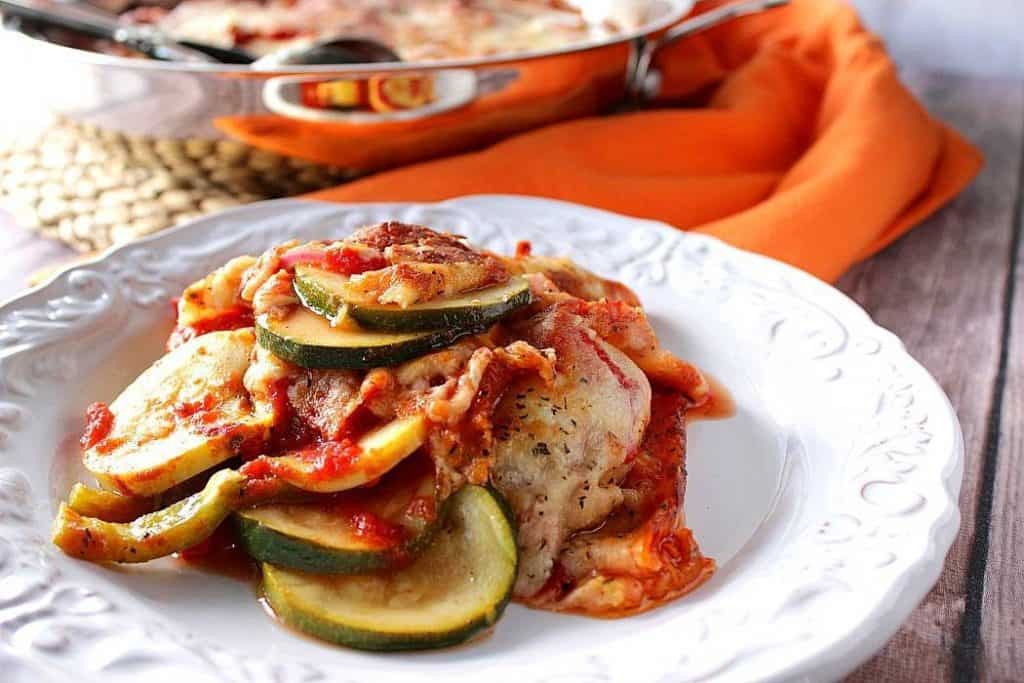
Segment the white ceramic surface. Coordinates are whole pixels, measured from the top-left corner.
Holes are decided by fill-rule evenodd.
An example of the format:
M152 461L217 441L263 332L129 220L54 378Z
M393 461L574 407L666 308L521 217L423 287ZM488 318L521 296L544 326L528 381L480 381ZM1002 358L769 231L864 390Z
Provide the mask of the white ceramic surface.
M957 497L962 473L962 441L956 417L940 388L893 337L838 291L791 267L665 226L562 203L516 197L469 197L438 205L370 204L341 206L284 199L232 210L120 249L72 270L0 308L0 665L4 681L121 681L385 682L426 680L535 682L829 680L839 678L880 648L935 582L958 525ZM699 590L663 608L624 621L593 620L511 607L492 636L468 646L433 653L373 655L323 645L280 628L264 614L248 586L166 561L112 570L77 562L60 554L46 540L56 503L80 474L76 442L87 403L110 399L158 354L172 319L170 300L189 282L236 254L256 252L282 239L331 237L388 217L455 231L486 247L509 253L519 239L530 239L537 254L567 254L604 275L622 279L638 291L664 343L728 385L739 407L735 418L691 426L686 512L703 550L719 562L719 572Z

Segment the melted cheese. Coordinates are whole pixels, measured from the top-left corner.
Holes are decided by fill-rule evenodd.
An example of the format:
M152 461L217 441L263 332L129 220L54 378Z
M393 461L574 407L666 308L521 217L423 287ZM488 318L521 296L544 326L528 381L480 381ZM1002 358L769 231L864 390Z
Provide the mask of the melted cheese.
M391 46L407 61L492 55L499 53L553 49L577 42L609 36L631 26L627 16L625 27L609 20L591 22L572 8L541 0L348 0L341 2L330 0L185 0L160 21L160 27L175 37L230 47L237 45L259 56L284 47L299 46L323 38L343 35L373 38Z

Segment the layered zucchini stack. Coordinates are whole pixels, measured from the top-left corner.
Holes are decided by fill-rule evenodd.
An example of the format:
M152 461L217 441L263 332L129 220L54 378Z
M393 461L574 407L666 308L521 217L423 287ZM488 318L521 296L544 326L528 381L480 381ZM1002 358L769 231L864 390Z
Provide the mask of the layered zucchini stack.
M283 316L258 315L253 328L210 332L178 346L141 375L110 407L112 426L86 445L84 462L105 490L76 485L58 514L53 541L70 555L97 562L142 562L193 547L230 518L242 547L262 568L264 596L279 618L291 626L328 641L368 650L395 650L440 647L461 642L497 621L510 599L518 567L513 518L493 489L467 485L443 501L438 499L433 463L419 452L429 427L423 415L397 418L362 435L356 442L317 444L313 450L259 456L237 469L223 468L231 458L266 444L276 416L273 406L250 402L242 381L256 345L302 368L359 370L397 365L482 331L531 300L528 284L522 277L466 294L408 306L366 305L344 300L344 276L305 263L294 267L293 287L301 302ZM199 491L184 497L173 492L220 465Z
M344 299L345 276L309 265L296 265L293 285L303 305L281 320L263 316L257 320L258 342L279 357L305 368L364 369L396 365L449 345L462 337L481 332L511 312L529 303L531 296L528 283L522 277L513 277L506 283L458 296L433 300L405 307L379 304L368 305ZM351 317L351 324L337 323Z
M369 517L387 528L407 528L405 535L370 540L365 532L353 534L353 526L363 523L358 515L335 513L319 504L273 505L238 513L242 543L247 552L262 563L264 596L279 618L291 626L322 639L356 648L383 651L435 648L462 642L498 621L510 598L518 564L514 527L495 493L487 487L465 486L445 502L438 520L409 525L401 502L415 503L415 498L406 498L420 488L432 490L433 480L428 481L412 482L394 498L369 504L368 508L387 508L381 517Z

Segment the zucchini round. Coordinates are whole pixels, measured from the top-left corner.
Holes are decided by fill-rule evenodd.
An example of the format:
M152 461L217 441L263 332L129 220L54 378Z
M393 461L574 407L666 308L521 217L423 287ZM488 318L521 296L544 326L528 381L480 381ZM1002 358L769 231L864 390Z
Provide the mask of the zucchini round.
M517 569L517 554L514 528L496 494L485 488L468 485L455 494L445 507L444 521L429 547L410 566L391 572L366 575L313 575L263 564L263 588L267 601L281 620L294 628L327 641L363 650L388 651L436 648L458 644L496 623L510 600Z
M316 573L360 573L394 568L406 564L427 546L436 526L434 468L427 458L412 457L387 474L379 484L371 488L354 489L318 502L266 505L238 512L235 517L242 546L253 559L281 567Z
M259 317L256 322L256 336L259 344L280 358L306 368L341 369L366 369L396 365L450 345L459 338L481 330L450 329L427 332L396 333L332 327L327 319L301 306L297 307L283 319L272 319L265 315Z
M69 493L67 503L70 509L85 517L89 517L111 522L129 522L143 515L155 511L155 498L130 496L102 489L94 489L76 482Z
M295 267L294 287L304 305L311 310L325 317L335 318L346 305L350 316L367 328L394 331L427 331L450 328L479 330L487 327L517 309L530 303L532 298L528 282L524 278L517 276L502 284L454 296L412 305L404 308L393 304L368 304L347 302L342 294L346 276L307 265Z
M268 438L273 414L254 408L242 383L256 341L251 327L237 330L211 332L182 344L159 359L134 380L110 405L114 423L105 438L89 446L83 454L83 463L104 489L141 497L156 496L238 455L240 448L260 445Z

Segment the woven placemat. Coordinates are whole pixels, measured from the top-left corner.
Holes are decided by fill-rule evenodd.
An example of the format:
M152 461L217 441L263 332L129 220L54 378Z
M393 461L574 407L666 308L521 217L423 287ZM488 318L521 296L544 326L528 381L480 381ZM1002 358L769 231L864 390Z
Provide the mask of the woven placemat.
M14 214L20 224L67 243L80 252L91 252L144 236L198 216L240 204L304 193L333 186L352 178L353 173L264 151L231 140L165 139L119 134L60 117L39 133L23 140L9 141L0 148L0 203Z

